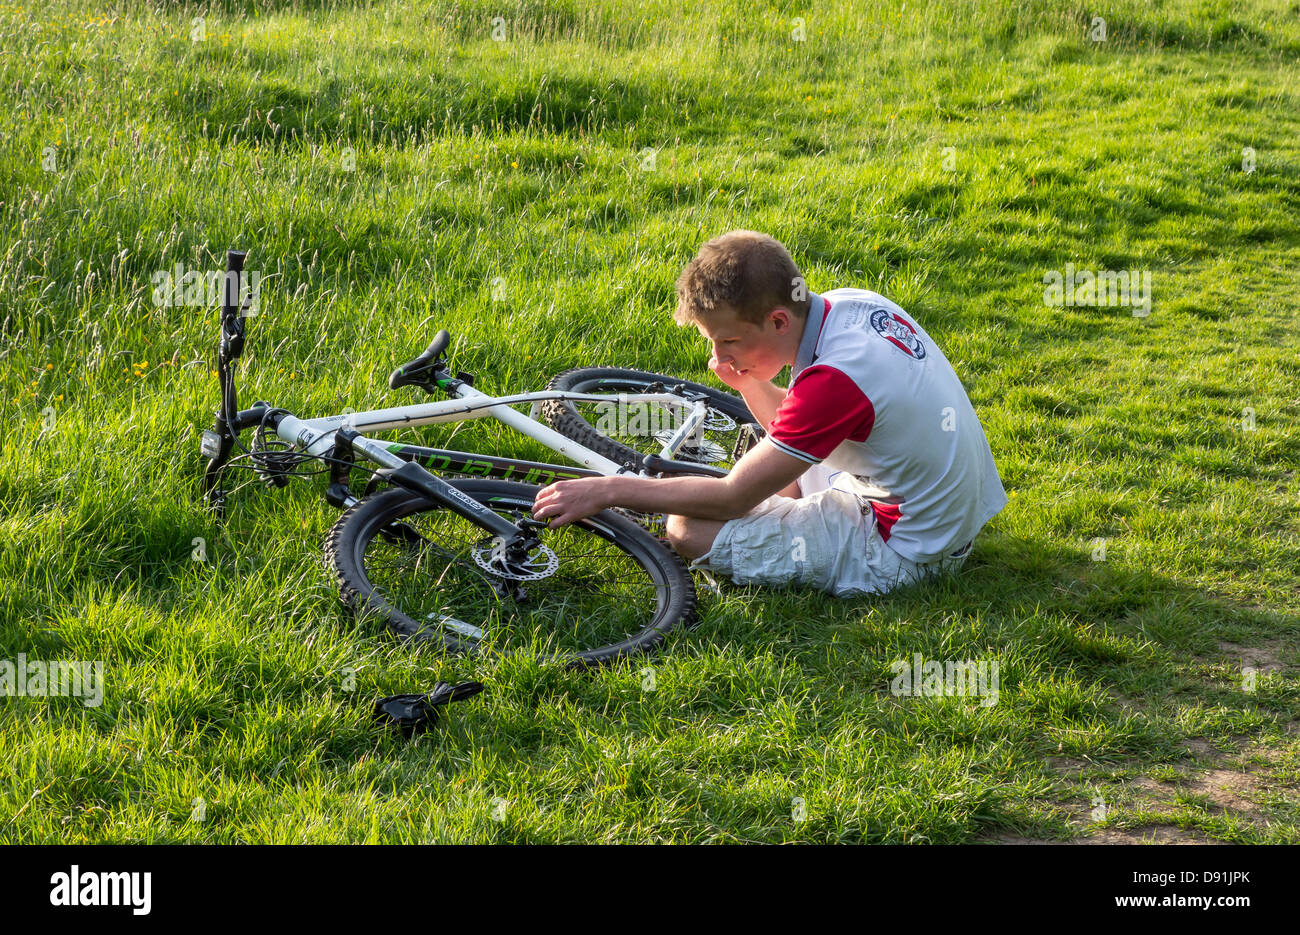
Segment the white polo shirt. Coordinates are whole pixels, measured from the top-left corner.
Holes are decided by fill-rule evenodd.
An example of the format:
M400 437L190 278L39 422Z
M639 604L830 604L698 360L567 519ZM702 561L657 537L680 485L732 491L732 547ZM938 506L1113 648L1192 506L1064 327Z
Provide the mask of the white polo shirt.
M928 563L963 549L1008 502L988 443L967 394L947 359L920 325L891 300L868 290L844 288L811 295L811 306L792 372L791 384L764 439L789 455L842 471L833 485L870 499L882 540L901 556L918 563Z

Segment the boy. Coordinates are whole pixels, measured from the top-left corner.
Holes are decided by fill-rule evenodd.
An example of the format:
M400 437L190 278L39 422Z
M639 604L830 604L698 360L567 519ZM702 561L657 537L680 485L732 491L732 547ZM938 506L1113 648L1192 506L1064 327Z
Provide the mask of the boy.
M742 584L778 585L800 580L840 597L879 592L963 565L977 531L1008 502L983 430L952 367L927 333L896 304L873 292L847 288L812 294L786 248L772 236L738 229L707 242L678 278L677 324L693 324L712 345L711 371L741 395L768 435L738 461L727 477L644 478L624 475L556 482L538 493L533 513L554 528L613 506L668 514L667 539L679 554ZM793 367L788 390L771 382L787 364Z

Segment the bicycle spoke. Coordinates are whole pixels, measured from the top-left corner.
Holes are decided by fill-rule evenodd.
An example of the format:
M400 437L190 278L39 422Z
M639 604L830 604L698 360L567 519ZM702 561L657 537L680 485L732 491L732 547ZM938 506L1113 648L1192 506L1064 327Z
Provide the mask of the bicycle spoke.
M574 408L588 424L598 428L607 438L643 454L659 454L668 438L682 423L688 410L684 406L680 411L664 406L645 412L636 412L624 421L638 427L638 431L628 431L626 424L621 428L616 424L611 431L603 431L610 421L609 403L579 403ZM739 423L714 406L708 406L704 426L678 447L677 460L693 461L727 469L733 466L732 454L742 431ZM607 394L624 393L633 394L646 392L646 385L607 381L595 386L583 387L584 392ZM649 406L658 404L629 403L628 407L643 405Z
M428 620L434 625L467 625L484 631L486 641L497 644L526 642L560 651L588 650L619 642L647 626L658 610L660 595L655 582L632 556L592 528L577 524L541 532L541 544L552 551L558 564L552 575L534 580L515 580L491 573L474 562L474 550L484 548L493 539L486 531L447 509L426 509L387 526L388 535L376 535L367 546L364 561L368 577L381 596L415 620ZM531 504L488 503L509 521L531 514ZM412 550L412 535L419 544Z

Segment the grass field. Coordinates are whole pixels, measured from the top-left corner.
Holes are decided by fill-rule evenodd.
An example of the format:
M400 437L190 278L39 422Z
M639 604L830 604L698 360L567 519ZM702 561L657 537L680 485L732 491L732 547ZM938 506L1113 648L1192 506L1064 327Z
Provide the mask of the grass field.
M1022 840L1300 842L1300 532L1296 519L1300 441L1300 3L988 1L768 3L569 2L92 4L0 4L0 660L102 660L103 704L62 697L0 700L0 842L961 842ZM558 672L518 658L466 659L415 649L349 617L319 556L336 512L320 499L324 484L241 491L222 525L200 505L198 436L216 408L215 308L155 304L156 271L221 269L226 248L243 248L265 279L239 374L242 400L266 399L308 415L417 399L384 379L443 326L455 336L452 361L490 391L537 389L558 370L593 363L708 379L706 344L671 322L674 277L705 240L734 227L766 231L786 242L815 292L852 285L880 290L917 317L952 361L982 421L1012 503L983 532L960 577L867 600L838 601L811 591L701 590L703 621L647 660L592 674ZM891 662L923 658L999 662L1000 700L891 695ZM488 686L415 742L370 728L375 697L470 678ZM1152 308L1047 305L1044 275L1072 269L1149 271ZM538 458L549 452L490 423L457 428L455 446ZM431 426L415 435L445 445L451 433Z

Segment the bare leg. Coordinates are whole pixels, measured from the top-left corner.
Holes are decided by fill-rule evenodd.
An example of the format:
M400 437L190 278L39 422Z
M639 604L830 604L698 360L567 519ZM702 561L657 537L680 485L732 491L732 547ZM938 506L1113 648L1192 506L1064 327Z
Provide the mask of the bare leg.
M692 518L675 514L668 514L666 518L666 537L676 552L683 557L692 560L708 552L724 522ZM803 496L798 479L779 492L779 496L795 499L799 499Z
M717 535L724 523L719 521L691 518L670 513L667 517L666 528L666 538L677 553L688 560L692 560L705 554L710 550Z

